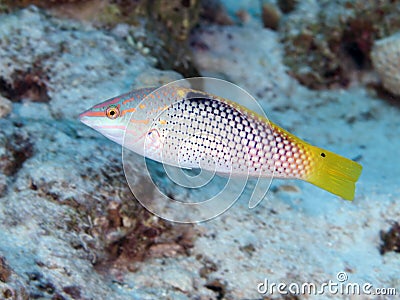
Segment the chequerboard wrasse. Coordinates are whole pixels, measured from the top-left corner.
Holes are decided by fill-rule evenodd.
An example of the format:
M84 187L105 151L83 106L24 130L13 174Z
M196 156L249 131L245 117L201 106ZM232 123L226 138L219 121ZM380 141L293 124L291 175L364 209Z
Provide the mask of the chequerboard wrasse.
M309 144L258 114L230 100L197 90L174 86L162 89L150 88L139 89L113 98L94 106L79 116L82 122L117 143L150 159L183 168L198 168L216 170L218 174L231 174L235 176L268 177L304 180L344 199L353 200L355 192L355 184L361 174L362 166L356 162L324 149ZM124 134L132 135L128 143L124 143Z

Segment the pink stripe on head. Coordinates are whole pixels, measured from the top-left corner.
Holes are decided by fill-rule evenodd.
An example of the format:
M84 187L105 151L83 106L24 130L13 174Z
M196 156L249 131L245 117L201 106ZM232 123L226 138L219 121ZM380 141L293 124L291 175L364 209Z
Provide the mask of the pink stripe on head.
M103 111L87 111L79 115L81 116L84 117L82 116L97 117L101 117L106 116L105 112Z
M116 98L112 98L106 101L96 105L91 108L102 108L106 106L118 103L121 99L121 97L114 97Z
M144 89L135 90L118 96L107 100L92 107L91 109L99 109L106 108L110 105L115 105L120 104L123 106L128 103L137 101L139 102L155 89L156 88L142 88Z

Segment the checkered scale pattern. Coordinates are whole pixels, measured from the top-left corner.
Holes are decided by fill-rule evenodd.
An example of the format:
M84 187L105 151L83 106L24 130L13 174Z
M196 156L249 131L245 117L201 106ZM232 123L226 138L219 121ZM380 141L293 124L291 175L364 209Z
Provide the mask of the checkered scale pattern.
M246 174L250 176L275 177L287 178L300 177L310 169L310 164L304 149L300 146L285 133L271 123L249 111L214 98L205 98L204 96L199 98L187 97L173 104L158 117L165 120L165 125L158 128L163 139L163 158L165 162L177 160L180 167L195 168L201 167L210 170L215 170L220 173L235 174Z

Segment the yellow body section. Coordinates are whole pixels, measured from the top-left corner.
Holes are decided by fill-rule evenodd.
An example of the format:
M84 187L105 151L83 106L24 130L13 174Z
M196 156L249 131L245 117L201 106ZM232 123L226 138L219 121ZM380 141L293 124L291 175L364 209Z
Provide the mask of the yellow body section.
M360 176L362 171L362 166L356 162L327 150L311 145L276 125L272 124L275 130L278 131L289 139L301 149L306 159L303 165L299 165L300 168L306 168L300 179L304 180L344 199L353 201L355 193L355 184Z
M287 140L297 147L291 147L298 149L297 153L291 153L291 157L286 157L288 162L291 158L295 164L294 171L294 176L317 186L346 200L353 200L355 193L355 184L360 176L362 171L362 166L356 162L334 153L309 144L270 121L252 111L234 102L224 99L219 100L227 101L233 106L243 111L246 111L250 116L262 119L270 124L274 131L283 140ZM277 147L279 152L279 142L277 142ZM277 166L279 169L279 161ZM279 171L277 175L279 178Z

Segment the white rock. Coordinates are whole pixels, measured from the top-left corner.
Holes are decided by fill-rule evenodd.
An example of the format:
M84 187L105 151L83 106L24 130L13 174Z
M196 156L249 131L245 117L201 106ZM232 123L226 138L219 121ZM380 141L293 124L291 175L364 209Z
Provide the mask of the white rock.
M375 43L371 55L372 62L375 69L379 75L382 81L384 87L390 92L396 95L400 95L400 33L391 36L377 41Z
M192 275L188 272L184 270L176 268L170 268L166 270L163 276L163 281L168 284L181 291L186 292L191 291L193 288L193 282Z
M11 101L5 98L0 95L0 118L6 117L11 111L12 109L12 105Z

